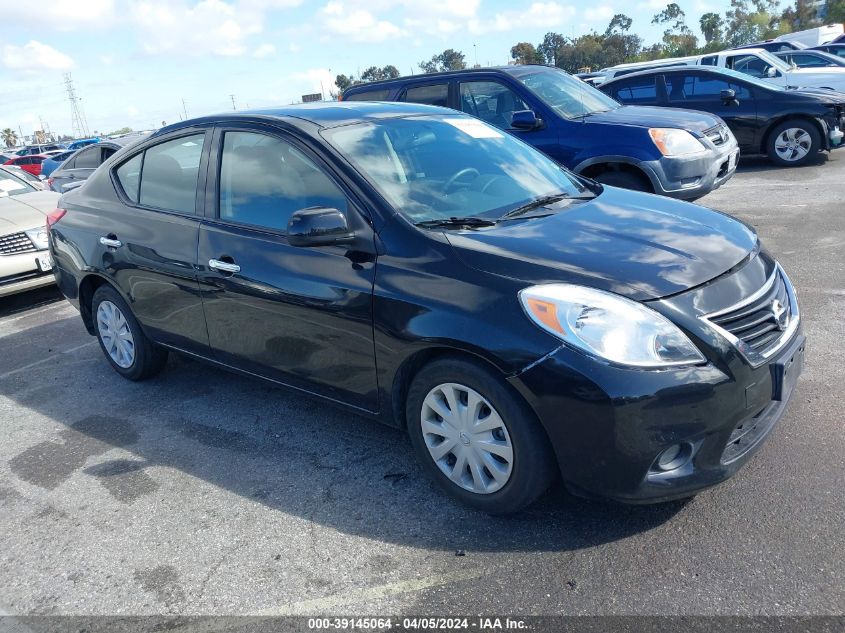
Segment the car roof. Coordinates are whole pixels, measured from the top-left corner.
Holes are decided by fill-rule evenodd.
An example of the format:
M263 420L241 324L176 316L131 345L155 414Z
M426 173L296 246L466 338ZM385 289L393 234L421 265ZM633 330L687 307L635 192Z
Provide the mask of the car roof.
M369 82L353 85L344 90L343 94L365 91L380 87L386 87L396 84L402 84L412 81L420 81L427 82L433 79L448 79L473 74L494 74L518 76L529 74L545 69L552 69L561 70L553 66L541 65L523 65L497 66L437 72L402 76L397 78Z
M153 133L150 138L181 129L208 123L222 123L272 119L284 121L298 127L309 124L325 128L353 123L426 114L444 114L459 115L453 109L410 103L388 102L316 102L318 103L299 104L282 107L225 113L197 118L166 126Z
M626 80L639 77L657 74L671 74L695 71L723 76L727 76L734 80L741 79L734 75L730 75L721 71L720 67L691 65L685 66L663 67L657 67L623 75L612 79L602 84L601 88L616 83L621 83Z

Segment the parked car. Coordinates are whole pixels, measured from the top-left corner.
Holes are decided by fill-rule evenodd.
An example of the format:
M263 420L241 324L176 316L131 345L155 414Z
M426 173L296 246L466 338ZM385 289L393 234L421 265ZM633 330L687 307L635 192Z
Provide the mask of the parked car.
M53 143L55 144L45 144L28 146L14 152L17 156L40 155L48 151L65 149L63 144Z
M89 145L94 144L100 142L100 137L95 137L91 138L77 140L72 142L68 144L67 149L70 150L77 150Z
M733 50L752 49L750 48L766 50L771 53L775 53L783 51L791 51L802 50L808 47L795 41L769 39L764 41L749 44L736 47Z
M9 171L18 177L24 180L37 189L49 189L44 181L41 180L41 176L36 176L24 170L19 166L13 165L2 165L3 168Z
M703 66L712 66L731 69L753 77L759 78L783 87L818 87L845 92L845 68L833 67L799 68L789 65L785 61L762 49L745 49L729 51L702 56L697 63Z
M17 156L3 163L5 165L15 166L35 176L38 176L41 172L41 163L48 157L44 155L23 155L21 156Z
M544 66L521 65L498 68L420 75L353 86L343 93L343 101L403 101L445 106L471 114L528 142L573 171L605 184L686 199L699 198L725 183L734 174L738 152L736 141L718 118L705 114L680 113L663 109L622 106L599 91L558 69Z
M66 160L56 169L50 175L47 181L50 189L60 193L64 192L70 185L74 185L84 181L93 173L96 168L112 155L123 147L138 140L138 136L128 136L122 138L100 142L96 144L89 145L76 152L74 156Z
M791 51L775 53L775 56L783 60L788 64L793 64L800 68L835 67L845 67L845 58L832 55L823 51L807 49L799 52Z
M74 154L75 154L77 150L67 150L51 156L42 162L41 171L41 175L45 176L49 176L64 162Z
M828 151L841 146L845 127L845 94L822 90L787 90L737 72L724 69L697 67L687 67L644 71L603 84L600 88L620 103L627 103L706 111L721 117L732 131L743 154L765 154L774 163L787 166L801 165L812 159L822 150Z
M41 190L33 186L12 169L0 166L0 297L55 283L49 254L46 227L46 216L55 210L59 196L55 193Z
M688 496L730 477L748 460L780 419L802 367L805 344L794 290L779 263L762 248L754 229L727 215L679 201L602 185L573 174L531 146L483 121L448 109L403 103L318 103L208 117L170 125L105 162L83 186L65 194L47 221L57 281L116 373L134 381L160 372L171 349L320 398L406 429L422 466L447 492L481 510L498 513L518 510L537 498L559 473L572 491L633 502L653 502Z
M816 46L810 50L817 50L825 52L840 57L845 57L845 43L837 43L833 44L828 44Z

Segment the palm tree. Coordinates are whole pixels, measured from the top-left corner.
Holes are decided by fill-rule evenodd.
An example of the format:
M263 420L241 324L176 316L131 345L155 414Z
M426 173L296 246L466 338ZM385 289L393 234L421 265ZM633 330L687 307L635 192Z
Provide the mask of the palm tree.
M1 131L0 134L7 148L16 147L18 139L16 134L11 128L7 128Z

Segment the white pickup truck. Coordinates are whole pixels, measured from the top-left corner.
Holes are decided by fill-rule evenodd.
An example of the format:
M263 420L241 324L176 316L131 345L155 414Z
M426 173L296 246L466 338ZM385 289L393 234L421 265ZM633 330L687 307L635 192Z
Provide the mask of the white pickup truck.
M724 67L786 87L804 87L827 88L845 93L845 67L798 68L762 49L751 48L723 51L719 53L701 56L693 65Z

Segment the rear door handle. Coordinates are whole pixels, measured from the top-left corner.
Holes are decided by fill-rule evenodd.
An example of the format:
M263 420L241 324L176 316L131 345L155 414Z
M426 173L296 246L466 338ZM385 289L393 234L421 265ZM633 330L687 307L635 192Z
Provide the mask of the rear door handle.
M99 238L100 244L109 247L114 248L118 248L122 246L122 242L119 240L111 238L104 236Z
M232 263L214 259L210 259L208 263L210 268L221 272L232 273L232 274L240 272L240 266L234 263Z

